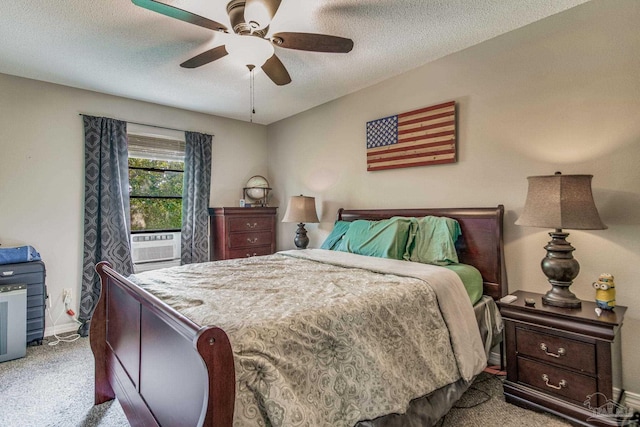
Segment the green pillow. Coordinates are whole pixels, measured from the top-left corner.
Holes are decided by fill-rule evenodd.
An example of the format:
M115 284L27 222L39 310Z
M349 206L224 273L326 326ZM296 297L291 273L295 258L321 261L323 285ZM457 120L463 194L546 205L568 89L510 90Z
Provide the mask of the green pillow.
M410 236L404 258L411 261L429 264L442 265L447 265L459 262L456 250L455 243L462 233L459 224L456 220L447 217L426 216L417 219Z
M344 221L336 221L333 229L329 235L322 244L320 248L330 250L335 250L340 243L342 238L349 228L350 222Z
M337 249L341 251L370 256L395 259L403 259L406 249L412 218L394 217L392 218L378 221L358 220L352 222Z

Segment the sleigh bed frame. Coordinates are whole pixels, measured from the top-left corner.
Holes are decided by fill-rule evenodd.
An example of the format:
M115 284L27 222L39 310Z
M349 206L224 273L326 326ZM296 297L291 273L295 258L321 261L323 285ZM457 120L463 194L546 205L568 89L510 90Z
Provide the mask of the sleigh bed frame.
M95 359L95 405L117 398L132 426L204 426L227 427L232 426L235 397L235 375L232 349L225 331L213 325L197 325L146 291L135 285L110 267L106 261L95 266L101 280L101 295L93 315L90 328L90 343ZM337 219L347 221L359 219L379 220L396 216L444 216L456 219L461 226L462 235L457 244L460 262L474 266L482 273L484 294L497 299L508 293L503 246L503 205L489 208L425 209L339 210Z

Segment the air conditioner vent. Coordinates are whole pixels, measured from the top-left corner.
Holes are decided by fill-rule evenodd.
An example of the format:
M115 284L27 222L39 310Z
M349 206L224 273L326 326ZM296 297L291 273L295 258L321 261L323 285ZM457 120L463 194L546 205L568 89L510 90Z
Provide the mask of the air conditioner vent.
M132 258L134 264L151 262L166 261L180 258L180 233L150 233L148 234L138 234L132 235Z

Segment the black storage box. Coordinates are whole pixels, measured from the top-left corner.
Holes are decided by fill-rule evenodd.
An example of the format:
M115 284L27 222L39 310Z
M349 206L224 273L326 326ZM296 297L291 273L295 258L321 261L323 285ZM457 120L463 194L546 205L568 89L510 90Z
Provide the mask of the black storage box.
M26 316L27 322L26 340L27 344L32 343L41 344L44 336L45 320L45 301L47 297L45 282L45 264L41 261L32 261L20 263L0 265L0 285L17 284L27 284L27 312Z

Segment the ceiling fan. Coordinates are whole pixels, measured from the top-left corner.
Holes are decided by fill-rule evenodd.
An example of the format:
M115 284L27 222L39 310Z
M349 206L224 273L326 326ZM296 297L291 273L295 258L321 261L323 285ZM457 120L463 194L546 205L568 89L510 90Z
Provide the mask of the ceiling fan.
M282 0L232 0L227 5L227 12L233 33L238 37L229 40L227 44L218 46L204 52L180 64L183 68L196 68L217 60L229 54L238 55L249 49L254 57L257 51L262 51L262 57L246 60L253 62L244 64L251 70L256 66L260 66L267 76L277 85L285 85L291 82L290 75L275 53L274 47L316 52L347 53L353 49L353 40L346 38L324 34L291 32L281 32L267 36L270 24ZM179 8L154 0L131 0L134 4L149 10L202 27L225 33L230 33L225 25Z

